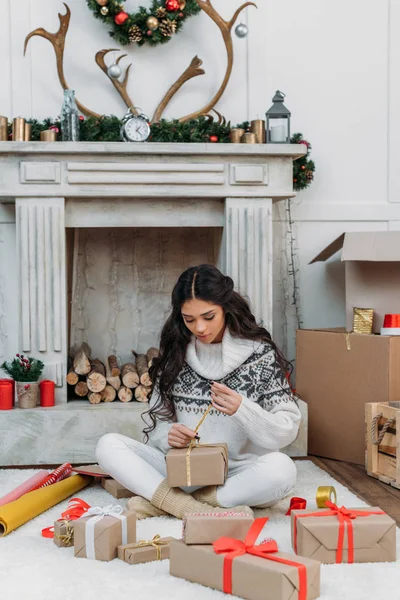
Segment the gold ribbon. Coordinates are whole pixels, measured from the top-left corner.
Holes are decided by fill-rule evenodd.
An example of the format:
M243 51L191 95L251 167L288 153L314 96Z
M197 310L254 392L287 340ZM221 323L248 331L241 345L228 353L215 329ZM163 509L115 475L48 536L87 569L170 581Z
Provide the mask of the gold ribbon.
M66 533L61 535L54 534L57 539L58 539L66 545L72 545L72 543L74 539L74 529L68 520L64 520L62 524L66 526Z
M374 309L353 307L353 332L361 334L372 334L374 313Z
M337 505L337 494L335 488L332 486L318 486L316 494L316 503L319 508L326 508L325 502L328 500Z
M131 549L133 549L147 547L153 546L152 547L156 548L157 556L157 560L161 560L161 546L166 546L170 542L166 541L161 541L161 536L158 534L153 537L153 540L141 540L135 544L130 544L129 546L125 547L125 551Z
M186 453L186 472L187 486L190 487L191 485L191 473L190 454L193 448L198 445L197 440L193 439L190 443ZM202 424L212 408L212 404L210 404L194 430L194 433L197 434L198 430Z

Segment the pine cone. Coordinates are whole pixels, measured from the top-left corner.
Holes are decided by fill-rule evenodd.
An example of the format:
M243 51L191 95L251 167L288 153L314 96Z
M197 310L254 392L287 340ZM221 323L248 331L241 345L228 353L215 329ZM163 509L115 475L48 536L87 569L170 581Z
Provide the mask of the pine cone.
M313 179L313 171L309 170L307 170L305 174L306 176L307 181L312 181Z
M138 42L142 40L143 36L142 32L139 26L137 25L133 25L133 26L129 28L128 33L130 42Z
M161 7L156 10L156 16L160 19L164 19L167 13L166 9L162 7Z
M176 22L169 19L165 19L160 22L160 24L159 29L162 35L166 37L170 37L175 33L176 29Z

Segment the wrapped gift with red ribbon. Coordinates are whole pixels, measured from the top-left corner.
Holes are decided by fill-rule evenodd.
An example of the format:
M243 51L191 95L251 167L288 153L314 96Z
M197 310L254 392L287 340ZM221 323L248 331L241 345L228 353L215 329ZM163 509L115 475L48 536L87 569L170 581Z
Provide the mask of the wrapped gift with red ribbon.
M340 507L330 501L326 501L327 510L295 510L291 511L292 542L295 553L302 556L315 558L323 563L386 562L396 560L396 525L394 520L377 507L365 509L348 509L344 506Z
M280 552L275 540L267 540L256 546L257 539L268 519L260 518L253 522L244 540L225 537L220 538L211 545L186 545L182 540L172 541L170 549L170 574L197 583L250 600L314 600L320 595L320 563L315 560Z

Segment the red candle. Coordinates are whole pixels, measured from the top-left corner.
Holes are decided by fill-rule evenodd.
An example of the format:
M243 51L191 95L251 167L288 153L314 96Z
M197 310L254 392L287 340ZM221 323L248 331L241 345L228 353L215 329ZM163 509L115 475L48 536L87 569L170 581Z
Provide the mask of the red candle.
M42 380L39 385L40 389L40 406L45 407L50 407L55 405L55 382L50 380Z
M0 378L0 383L3 382L9 382L12 384L13 388L13 406L15 406L15 380L11 378Z
M11 382L3 380L4 381L0 381L0 410L9 410L13 408L13 386Z

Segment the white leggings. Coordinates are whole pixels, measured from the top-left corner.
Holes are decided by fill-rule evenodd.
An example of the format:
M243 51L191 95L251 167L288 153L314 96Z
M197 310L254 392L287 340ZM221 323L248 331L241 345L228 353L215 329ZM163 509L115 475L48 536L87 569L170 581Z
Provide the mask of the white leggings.
M297 472L293 461L286 455L279 452L272 452L258 458L254 462L235 469L234 473L228 473L227 483L217 488L217 498L220 506L228 508L240 505L257 506L261 507L270 506L287 495L295 483ZM120 434L109 433L101 437L96 448L96 458L102 469L135 494L150 500L157 488L166 476L165 456L161 451ZM193 491L198 488L182 488L186 491Z

